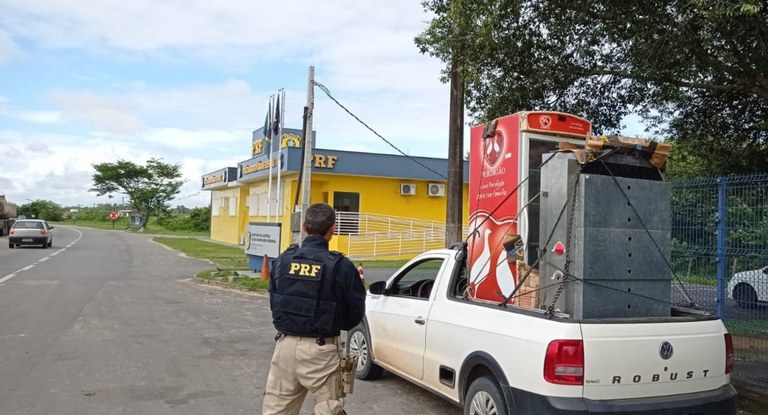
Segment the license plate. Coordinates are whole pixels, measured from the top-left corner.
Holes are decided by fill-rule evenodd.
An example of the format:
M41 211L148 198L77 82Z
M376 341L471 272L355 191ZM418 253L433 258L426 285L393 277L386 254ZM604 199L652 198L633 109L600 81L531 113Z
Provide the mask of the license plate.
M29 238L25 238L27 239L22 239L22 242L33 242L33 239Z

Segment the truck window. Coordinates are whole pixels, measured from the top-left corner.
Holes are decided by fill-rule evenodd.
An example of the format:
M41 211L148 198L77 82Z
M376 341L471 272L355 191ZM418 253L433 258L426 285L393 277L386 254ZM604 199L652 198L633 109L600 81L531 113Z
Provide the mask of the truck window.
M413 265L395 280L391 289L392 295L425 299L429 298L430 293L445 259L441 258L428 258Z

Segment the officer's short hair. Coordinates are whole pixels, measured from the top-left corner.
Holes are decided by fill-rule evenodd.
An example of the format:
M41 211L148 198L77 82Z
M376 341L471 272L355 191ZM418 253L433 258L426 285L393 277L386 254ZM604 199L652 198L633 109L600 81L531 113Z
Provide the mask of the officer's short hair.
M307 234L311 235L324 236L335 222L336 216L334 208L327 204L323 203L316 203L309 206L305 214L305 227Z

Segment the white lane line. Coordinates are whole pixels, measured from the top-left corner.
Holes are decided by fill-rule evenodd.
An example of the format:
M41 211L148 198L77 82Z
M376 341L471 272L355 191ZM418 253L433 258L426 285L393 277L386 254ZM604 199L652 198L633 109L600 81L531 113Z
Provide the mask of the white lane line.
M13 278L18 276L19 273L26 271L33 268L37 263L45 262L52 257L57 255L62 252L63 252L68 248L76 244L82 237L82 232L78 230L73 228L67 227L67 229L71 229L78 233L77 238L65 248L62 248L35 262L35 264L31 264L1 278L0 279L0 285L7 281Z
M1 284L17 276L17 273L11 273L2 278L0 278L0 284Z

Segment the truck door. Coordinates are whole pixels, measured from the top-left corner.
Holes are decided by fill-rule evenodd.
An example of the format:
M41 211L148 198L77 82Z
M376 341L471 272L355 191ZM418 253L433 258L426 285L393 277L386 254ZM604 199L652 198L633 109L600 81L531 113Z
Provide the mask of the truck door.
M370 325L372 346L378 362L392 370L396 370L409 377L419 380L423 378L423 361L429 313L435 297L432 292L438 276L448 259L447 255L435 254L425 258L420 258L405 267L390 279L386 292L373 308L368 312L374 315L368 319Z

